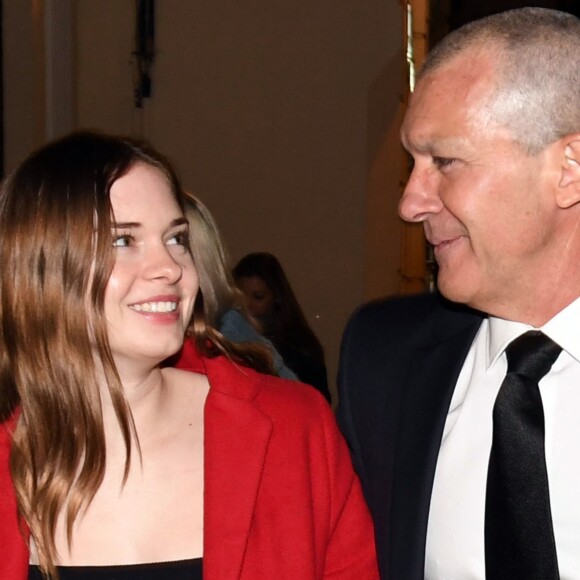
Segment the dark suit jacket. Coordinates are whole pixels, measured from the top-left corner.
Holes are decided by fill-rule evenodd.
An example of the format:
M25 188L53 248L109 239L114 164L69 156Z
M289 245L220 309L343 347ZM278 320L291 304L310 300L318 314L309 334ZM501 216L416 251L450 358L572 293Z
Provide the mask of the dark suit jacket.
M358 310L350 320L343 338L339 376L339 422L349 444L375 524L376 541L382 578L390 580L423 580L424 574L426 533L430 501L436 463L447 412L458 375L484 315L447 302L437 295L418 296L390 299L369 304Z
M207 375L211 387L205 406L205 433L204 550L203 559L204 577L214 580L320 580L326 578L345 580L374 580L378 578L371 519L351 463L347 447L337 428L329 405L316 391L305 385L261 374L235 364L223 356L210 359L199 357L189 342L178 366ZM5 580L27 580L28 553L25 539L20 534L16 514L16 504L8 467L13 422L0 426L0 579Z

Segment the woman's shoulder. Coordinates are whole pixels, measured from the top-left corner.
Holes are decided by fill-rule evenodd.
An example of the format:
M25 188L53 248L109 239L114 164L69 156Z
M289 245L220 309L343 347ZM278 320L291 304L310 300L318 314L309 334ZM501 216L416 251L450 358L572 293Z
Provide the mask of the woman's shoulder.
M326 400L311 386L295 381L261 373L232 360L226 355L207 357L192 349L191 358L195 358L194 364L178 362L180 369L166 368L163 372L170 372L177 382L200 381L200 376L206 375L211 397L226 397L232 400L248 402L270 415L275 415L281 410L285 412L295 411L304 415L309 411L317 415L330 408Z
M328 403L315 387L303 382L276 377L266 376L262 375L262 382L259 394L260 399L267 403L270 399L274 402L279 400L283 400L289 404L312 406L317 408L321 402L324 408L330 408Z
M311 413L319 417L321 413L331 412L330 406L324 397L313 387L301 382L265 374L238 364L223 356L210 359L206 359L206 370L212 392L250 401L257 407L266 412L274 415L280 412L286 414L295 412L303 416Z

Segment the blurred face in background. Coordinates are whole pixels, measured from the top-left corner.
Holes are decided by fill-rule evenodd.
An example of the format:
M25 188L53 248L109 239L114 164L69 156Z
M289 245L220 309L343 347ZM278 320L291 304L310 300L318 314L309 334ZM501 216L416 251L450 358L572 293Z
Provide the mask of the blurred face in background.
M258 276L253 276L249 277L242 277L238 279L236 283L245 296L248 309L251 315L258 319L262 319L266 317L273 311L275 300L273 292L268 286L263 279Z

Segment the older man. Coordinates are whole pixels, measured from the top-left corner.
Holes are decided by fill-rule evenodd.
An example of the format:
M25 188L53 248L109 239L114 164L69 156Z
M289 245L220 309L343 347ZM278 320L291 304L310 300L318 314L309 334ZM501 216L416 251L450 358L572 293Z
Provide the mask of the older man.
M391 580L461 580L465 579L546 580L580 578L580 241L580 20L570 14L539 8L525 8L498 14L469 24L447 36L429 56L423 68L402 127L402 141L415 164L399 206L403 220L422 223L437 260L439 295L394 299L366 305L353 316L344 336L340 374L340 420L354 457L374 517L382 576Z

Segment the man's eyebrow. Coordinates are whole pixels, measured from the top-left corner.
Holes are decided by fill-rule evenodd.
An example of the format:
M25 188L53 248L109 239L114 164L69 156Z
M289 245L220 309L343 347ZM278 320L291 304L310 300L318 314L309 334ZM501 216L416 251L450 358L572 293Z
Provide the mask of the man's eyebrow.
M450 148L456 149L454 148L462 147L462 149L466 149L470 147L468 140L463 137L457 136L451 136L433 135L419 141L407 140L402 137L401 141L403 148L409 152L415 152L421 154L433 154L440 151L444 151Z

